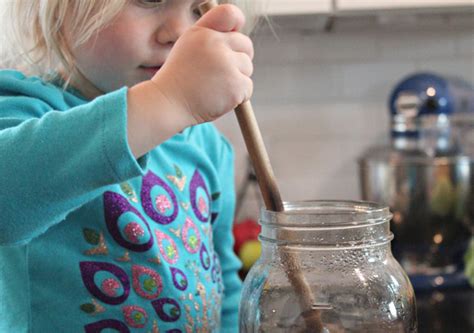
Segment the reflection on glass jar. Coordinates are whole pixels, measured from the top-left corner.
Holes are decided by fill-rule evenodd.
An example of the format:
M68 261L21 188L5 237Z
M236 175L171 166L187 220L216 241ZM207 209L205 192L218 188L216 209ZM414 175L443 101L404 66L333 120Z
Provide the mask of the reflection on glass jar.
M414 292L406 274L391 254L390 243L393 236L389 229L390 213L388 207L366 202L315 201L285 203L285 212L270 212L263 209L260 215L262 254L245 279L239 312L240 332L316 332L315 328L308 327L303 315L309 311L319 311L324 333L355 332L372 333L417 332L417 324ZM288 261L296 261L312 294L313 303L310 310L302 304L300 295L294 289L289 277L296 272L288 270L296 263Z

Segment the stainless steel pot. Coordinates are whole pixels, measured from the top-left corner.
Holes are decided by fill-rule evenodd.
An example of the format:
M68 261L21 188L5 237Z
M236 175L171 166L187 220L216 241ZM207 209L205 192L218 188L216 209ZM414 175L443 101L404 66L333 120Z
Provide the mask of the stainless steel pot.
M391 228L395 236L392 245L393 253L408 274L417 296L417 307L420 332L474 332L474 289L470 287L464 272L464 258L474 227L474 91L471 84L454 79L448 79L431 73L419 73L403 79L395 88L390 99L391 121L391 135L390 146L370 148L359 160L362 199L387 204L393 213Z
M430 157L420 151L399 151L390 147L376 147L367 151L359 160L362 199L383 203L389 206L394 214L391 226L395 238L392 244L395 255L409 275L433 275L454 273L462 263L462 258L474 226L474 160L466 156Z

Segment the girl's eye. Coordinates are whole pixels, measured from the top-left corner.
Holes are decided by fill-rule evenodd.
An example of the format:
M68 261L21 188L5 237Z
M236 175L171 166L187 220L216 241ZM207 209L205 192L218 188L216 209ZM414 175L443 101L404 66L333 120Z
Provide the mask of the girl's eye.
M198 7L192 10L194 16L195 15L196 18L200 18L201 17L201 13Z
M201 4L205 3L207 1L203 0L199 0L193 5L192 10L193 15L197 18L200 18L202 16L199 8Z
M165 0L136 0L136 3L141 6L146 7L156 7L162 5L167 1Z

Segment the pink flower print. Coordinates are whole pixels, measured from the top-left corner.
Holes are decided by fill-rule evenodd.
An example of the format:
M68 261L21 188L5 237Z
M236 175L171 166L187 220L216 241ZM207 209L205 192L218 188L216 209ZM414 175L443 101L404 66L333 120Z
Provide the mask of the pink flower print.
M154 299L158 297L162 290L163 286L162 280L160 275L152 269L148 267L138 265L134 265L132 268L132 276L133 286L138 295L146 299Z
M124 230L124 232L127 238L132 242L136 244L140 243L139 242L139 237L142 237L145 233L144 229L141 226L141 225L135 222L134 222L127 224L127 225Z
M158 241L158 246L161 254L166 262L173 264L179 259L179 255L176 243L174 241L170 236L158 230L155 230L156 237Z
M201 244L201 240L199 230L197 227L189 217L187 217L185 221L185 224L182 230L182 239L185 249L192 254L197 252L198 251Z
M123 307L123 313L125 318L128 325L134 328L143 328L147 322L148 318L146 311L142 308L141 307L132 305L133 306L127 306Z
M109 279L106 279L102 282L101 287L102 291L107 295L111 297L115 297L117 294L117 289L121 287L120 286L119 282L112 278L107 278Z
M198 208L201 214L203 215L207 215L208 213L208 208L206 202L203 197L199 197L198 204Z
M162 214L166 212L166 210L171 208L171 204L166 195L159 195L156 199L155 203L156 205L157 210Z

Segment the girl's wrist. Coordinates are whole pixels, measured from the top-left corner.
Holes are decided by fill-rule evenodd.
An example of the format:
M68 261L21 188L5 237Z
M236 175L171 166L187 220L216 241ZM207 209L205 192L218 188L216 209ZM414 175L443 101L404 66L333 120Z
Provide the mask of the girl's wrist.
M138 84L128 89L127 104L127 135L130 148L136 158L143 155L171 137L192 125L191 117L187 117L181 106L164 93L156 82L149 80Z
M169 79L161 77L157 78L156 76L147 82L151 83L150 84L150 88L160 101L164 105L171 115L170 115L178 125L183 127L183 129L196 124L195 118L192 118L189 108L185 100L179 93L179 89L174 88L172 83Z

